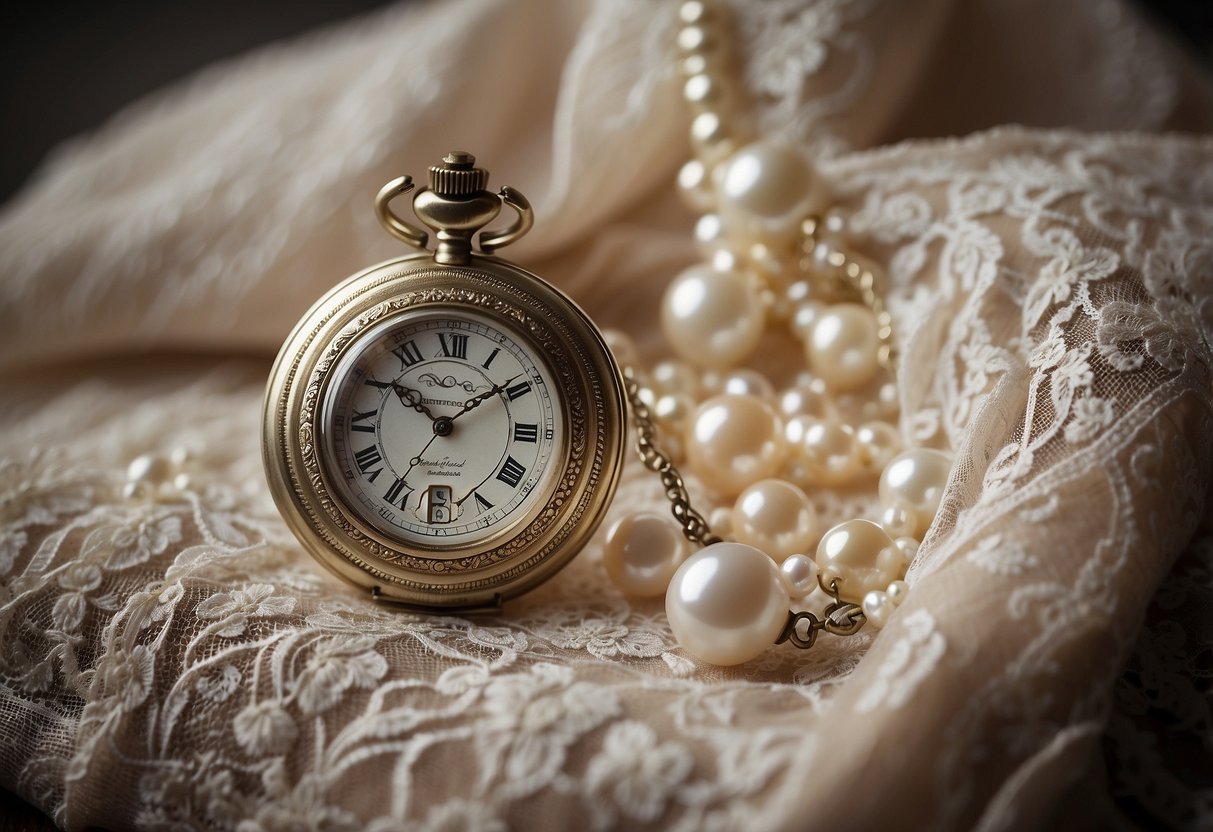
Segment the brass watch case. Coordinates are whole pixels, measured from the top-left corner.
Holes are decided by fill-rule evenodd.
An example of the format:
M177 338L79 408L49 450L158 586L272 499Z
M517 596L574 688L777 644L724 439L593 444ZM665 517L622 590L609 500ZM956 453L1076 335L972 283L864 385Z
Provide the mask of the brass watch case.
M296 326L282 348L270 375L264 409L262 447L269 488L281 514L306 549L330 571L377 597L427 611L492 609L550 578L584 546L604 516L621 474L626 440L626 406L620 371L596 326L567 296L535 275L492 255L465 253L460 264L444 264L427 252L383 262L351 277L320 299ZM549 369L564 407L564 442L549 464L563 468L536 505L500 531L476 545L453 550L406 545L365 524L334 488L320 444L322 407L343 357L358 347L364 334L382 322L428 310L479 312L528 342Z

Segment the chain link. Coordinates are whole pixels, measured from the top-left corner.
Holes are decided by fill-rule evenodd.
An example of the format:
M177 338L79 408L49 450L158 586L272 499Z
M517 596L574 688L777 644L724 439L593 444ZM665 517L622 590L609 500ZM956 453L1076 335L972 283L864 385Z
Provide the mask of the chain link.
M626 390L637 434L637 446L641 460L645 467L659 475L673 515L680 525L684 536L692 542L705 546L723 541L720 537L712 534L707 521L691 504L690 497L683 480L669 455L656 444L656 427L649 409L640 395L640 385L632 367L624 367L623 372Z
M803 256L801 263L802 273L814 274L816 262L824 262L833 268L835 277L844 291L857 297L876 317L880 345L877 356L882 367L891 369L896 359L893 337L892 317L886 308L877 286L876 272L865 263L840 249L831 247L819 238L823 223L820 217L812 215L803 220L801 225L802 239L801 248Z

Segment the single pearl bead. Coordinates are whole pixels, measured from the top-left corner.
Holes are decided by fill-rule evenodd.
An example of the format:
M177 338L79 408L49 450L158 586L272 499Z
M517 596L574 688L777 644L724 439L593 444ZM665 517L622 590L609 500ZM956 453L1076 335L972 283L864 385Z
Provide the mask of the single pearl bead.
M616 329L603 329L602 333L603 339L615 358L616 362L622 367L626 366L637 367L638 363L638 350L634 341L627 333Z
M831 418L837 414L830 397L823 391L804 385L798 384L781 392L777 401L779 411L787 417L802 416L807 416L819 419Z
M766 399L773 397L774 393L773 385L763 374L751 369L739 369L731 372L723 378L721 388L722 392L732 394L751 395Z
M692 143L697 153L709 163L720 162L734 147L729 130L720 115L712 111L706 111L698 114L691 122L690 134Z
M670 433L678 433L682 431L687 420L696 408L696 401L686 394L667 394L658 398L652 408L652 415L661 428Z
M704 73L690 76L685 82L683 89L684 99L693 106L703 106L720 103L723 95L720 83L709 74Z
M806 300L795 303L789 322L791 330L795 336L806 342L811 339L813 330L827 307L818 301Z
M921 538L928 529L936 514L950 472L951 460L948 454L934 449L914 448L901 453L886 466L880 478L879 491L882 504L887 507L900 502L904 503L917 514L917 524L910 536Z
M708 399L699 406L689 423L686 440L686 453L693 470L713 490L728 496L737 495L750 484L773 476L782 464L785 448L780 419L771 407L762 400L752 396L725 394Z
M895 538L894 543L902 559L902 567L900 571L904 572L912 563L918 552L920 544L919 541L911 537L903 537Z
M718 536L725 537L731 536L732 532L732 506L716 506L710 511L707 519L712 533Z
M710 16L707 4L699 0L687 0L679 6L679 19L686 24L700 24Z
M718 242L710 252L705 252L708 264L713 270L720 272L743 273L746 267L744 260L740 253L735 249Z
M794 553L783 560L780 566L780 574L791 598L800 600L811 594L817 587L818 568L816 562L806 554Z
M685 53L693 53L703 51L711 47L711 40L706 29L698 25L688 25L680 29L676 37L678 47Z
M808 550L817 538L817 511L803 491L791 483L777 479L768 479L752 484L740 494L733 508L733 534L738 541L762 549L778 562L792 554Z
M771 142L756 142L739 149L724 162L718 193L723 211L740 232L755 237L778 237L787 235L794 230L815 195L813 171L803 157L792 148Z
M813 420L806 426L803 438L799 446L800 454L810 480L821 485L840 485L851 481L859 471L859 462L853 429L849 425L833 420L819 420Z
M908 593L908 584L903 580L895 580L889 584L885 591L890 602L895 606L899 606L905 599Z
M693 266L677 276L667 289L662 304L662 323L667 340L682 358L700 366L723 368L737 364L753 350L763 332L764 319L761 301L749 281L739 274L718 272L703 266Z
M170 451L169 458L170 463L175 467L180 468L186 465L193 459L193 455L189 448L185 446L176 446Z
M877 399L882 415L887 419L894 419L900 412L900 392L895 382L886 382L880 386Z
M885 592L877 590L866 593L862 601L862 609L869 624L877 629L883 628L887 622L894 608L893 604Z
M651 372L652 382L662 395L669 394L684 394L693 397L698 396L700 389L700 382L699 373L682 361L666 360L655 365Z
M189 474L183 473L179 473L173 479L173 486L176 490L183 491L190 490L193 484L192 479Z
M855 434L861 464L865 471L874 474L881 472L902 449L901 436L899 430L894 426L884 422L875 421L866 423L857 429Z
M824 534L816 551L816 559L824 586L829 587L832 580L836 581L840 599L859 604L865 594L874 590L882 590L893 580L899 577L897 566L902 558L888 534L879 526L867 520L853 519L835 526Z
M677 526L669 516L652 513L640 513L622 516L607 532L603 553L603 562L609 577L626 594L639 597L654 597L664 593L674 573L685 558L689 547Z
M762 551L743 544L726 542L707 546L687 559L674 574L666 595L666 613L673 635L689 654L716 665L735 665L757 657L779 637L788 619L790 598L774 562Z
M889 535L894 538L910 536L914 533L918 526L918 517L916 512L904 502L898 502L882 510L880 524Z
M843 303L830 306L818 316L806 345L806 353L811 368L832 390L849 390L866 384L875 374L879 367L878 351L880 346L876 319L867 307L852 303Z
M678 173L678 180L679 190L688 208L696 212L705 213L711 210L715 203L715 197L709 181L706 166L699 159L693 159L684 164Z
M693 233L701 251L706 255L712 255L718 246L726 239L724 226L719 216L713 213L706 213L697 220Z
M172 472L168 460L158 455L152 454L139 455L129 463L126 473L128 482L150 484L163 482L168 479Z

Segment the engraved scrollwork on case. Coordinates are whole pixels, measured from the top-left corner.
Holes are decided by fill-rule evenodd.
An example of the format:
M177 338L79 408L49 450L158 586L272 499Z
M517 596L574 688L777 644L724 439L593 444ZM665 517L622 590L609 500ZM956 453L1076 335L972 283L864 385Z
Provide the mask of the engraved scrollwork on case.
M580 522L600 486L606 450L603 383L592 359L557 317L547 317L528 311L540 308L536 298L489 273L458 268L430 267L394 272L368 283L313 328L308 343L318 337L335 315L385 283L407 277L467 283L484 287L452 286L422 288L376 304L363 311L332 338L310 372L299 401L296 435L306 488L290 465L291 487L310 518L310 526L349 561L381 582L423 592L456 594L499 582L534 567L562 546ZM315 440L317 415L329 376L347 346L372 325L399 312L435 304L471 306L506 319L527 334L545 358L564 394L568 430L566 464L546 504L525 527L499 546L485 552L448 560L423 557L385 545L350 522L328 490ZM501 563L527 550L544 535L551 535L544 545L524 560L486 580L469 575L467 581L441 586L388 574L359 554L422 574L467 573ZM584 477L578 502L570 509L567 505ZM292 378L299 371L300 349L291 368ZM337 538L328 529L336 525L344 539ZM553 532L552 525L563 516L565 522ZM288 428L288 414L282 411L283 428ZM317 504L327 523L312 511ZM591 441L590 423L598 426ZM587 412L587 392L592 413Z

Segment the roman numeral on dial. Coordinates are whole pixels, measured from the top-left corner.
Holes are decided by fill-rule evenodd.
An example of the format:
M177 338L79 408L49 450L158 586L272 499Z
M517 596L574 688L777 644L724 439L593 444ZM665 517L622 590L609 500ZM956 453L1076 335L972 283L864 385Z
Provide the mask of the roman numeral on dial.
M382 460L381 454L376 446L372 445L360 451L355 452L354 457L359 470L373 483L379 474L382 473L382 468L377 467Z
M496 478L510 486L512 488L517 486L526 472L526 468L511 456L507 456L507 458Z
M500 352L500 348L494 348L485 361L481 365L483 368L488 369L496 357Z
M409 367L421 361L422 355L415 341L411 340L393 349L392 353L398 357L402 363L402 367Z
M451 357L466 360L467 356L468 336L461 334L453 334L439 333L439 337L442 356Z
M523 381L506 389L507 397L512 401L531 391L531 381Z
M521 423L517 423L514 427L513 437L514 441L532 443L537 442L538 434L538 428L537 424Z
M477 492L473 492L474 499L479 509L480 514L493 508L495 506Z
M374 410L366 412L361 412L354 410L351 427L351 431L356 431L374 433L375 429L374 424L358 424L358 422L369 421L376 415L378 411Z
M388 489L385 494L385 499L390 503L404 509L410 492L404 493L407 486L402 478L396 480Z

